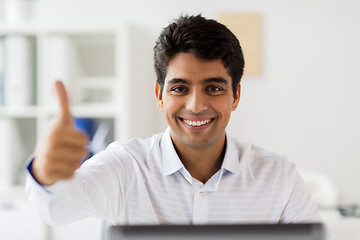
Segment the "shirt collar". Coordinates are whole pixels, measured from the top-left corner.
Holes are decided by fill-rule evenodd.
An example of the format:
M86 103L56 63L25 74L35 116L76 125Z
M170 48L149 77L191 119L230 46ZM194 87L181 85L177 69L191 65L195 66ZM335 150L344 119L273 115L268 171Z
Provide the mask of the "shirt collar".
M163 173L165 175L170 175L174 173L182 168L184 168L184 166L180 159L175 150L175 148L171 139L170 132L170 128L168 127L164 133L161 140L161 148Z
M241 144L236 144L234 139L227 134L226 133L227 146L223 162L221 168L233 173L238 174L242 174L252 178L254 177L250 163L250 161L252 158L252 152L251 145ZM163 174L166 175L170 175L180 170L187 172L184 166L175 150L170 134L170 128L168 127L164 133L161 140L161 147Z
M253 157L253 153L252 148L250 144L245 144L238 142L236 143L234 139L227 134L226 133L227 144L227 148L225 153L224 160L222 165L222 169L225 169L230 172L237 174L242 174L242 175L250 177L252 180L254 177L253 172L250 164Z

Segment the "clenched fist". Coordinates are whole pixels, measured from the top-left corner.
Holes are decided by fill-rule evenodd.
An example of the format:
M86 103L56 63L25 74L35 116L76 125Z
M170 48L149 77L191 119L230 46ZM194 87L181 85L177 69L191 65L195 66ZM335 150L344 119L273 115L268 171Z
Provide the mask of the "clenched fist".
M86 147L89 140L86 134L74 128L73 123L73 118L70 109L69 99L65 88L62 82L56 81L55 86L60 105L60 112L58 116L52 124L46 134L38 144L35 150L35 157L33 162L31 171L35 179L42 185L51 185L62 179L68 179L72 177L76 169L79 168L83 160L87 155Z

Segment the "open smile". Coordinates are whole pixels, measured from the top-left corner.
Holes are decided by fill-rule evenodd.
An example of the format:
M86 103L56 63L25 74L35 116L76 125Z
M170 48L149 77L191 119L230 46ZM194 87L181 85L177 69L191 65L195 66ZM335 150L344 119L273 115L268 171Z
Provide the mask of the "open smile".
M179 118L184 124L192 127L201 127L206 125L212 122L216 118L211 118L199 120L193 120L181 118Z

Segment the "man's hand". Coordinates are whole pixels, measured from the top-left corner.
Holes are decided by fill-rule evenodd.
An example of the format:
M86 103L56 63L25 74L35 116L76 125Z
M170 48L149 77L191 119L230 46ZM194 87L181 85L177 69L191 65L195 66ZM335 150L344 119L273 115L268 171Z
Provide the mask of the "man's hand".
M42 185L51 185L62 179L68 179L72 177L76 169L80 167L82 161L87 155L86 146L89 140L86 134L74 128L72 115L70 111L70 106L68 96L65 88L62 82L58 81L55 84L57 94L60 104L60 113L56 120L50 127L48 131L38 144L35 151L35 158L33 162L31 171L35 179Z

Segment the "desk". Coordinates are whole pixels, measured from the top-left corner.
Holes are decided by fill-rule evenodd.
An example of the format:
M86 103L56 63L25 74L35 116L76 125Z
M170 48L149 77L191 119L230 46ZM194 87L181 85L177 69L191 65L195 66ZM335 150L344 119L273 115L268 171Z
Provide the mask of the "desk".
M101 236L101 225L102 221L94 218L90 218L60 227L51 227L43 223L38 214L33 208L23 192L23 189L19 188L19 190L6 191L0 192L0 240L21 240L25 239L30 240L76 240L80 239L93 240L99 240Z
M329 233L329 240L360 240L360 218L350 217L344 217L337 211L333 210L329 211L321 211L321 215Z
M48 239L54 240L71 239L81 239L96 240L100 239L101 221L93 218L83 220L66 226L54 228L50 227L46 227L38 217L37 213L32 208L30 204L25 197L22 191L15 193L0 194L0 239L12 239L16 240L24 239L25 234L27 239L35 240ZM332 210L334 211L321 211L321 214L329 233L329 240L360 240L360 218L348 217L343 217L338 211ZM22 226L20 232L18 226Z
M46 227L40 219L38 215L27 200L24 193L22 188L17 189L13 189L8 191L4 191L0 192L0 239L3 240L11 239L12 240L21 240L25 239L32 240L46 240Z

